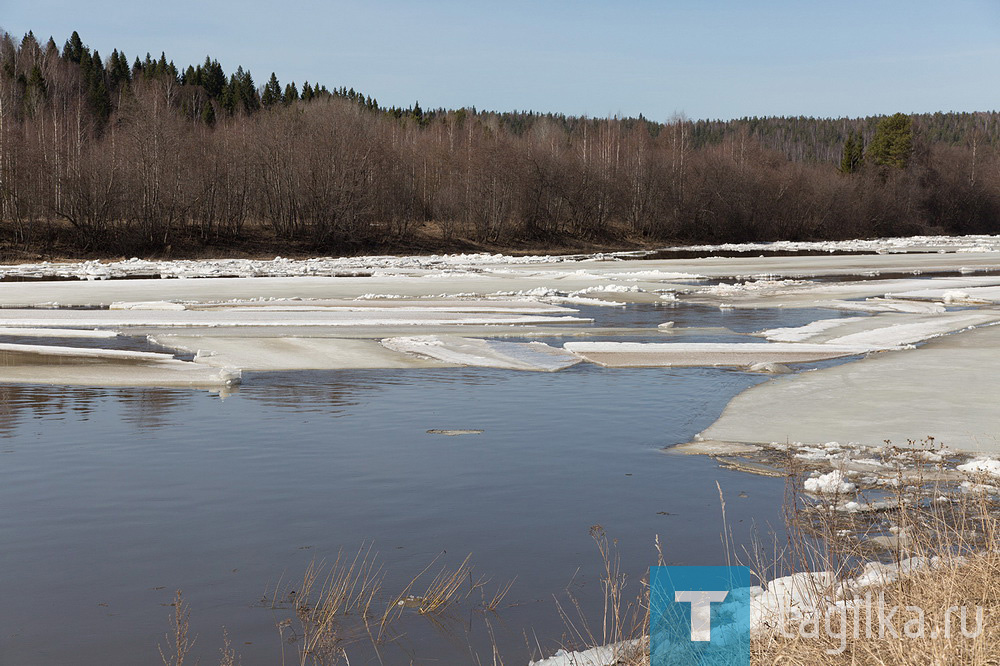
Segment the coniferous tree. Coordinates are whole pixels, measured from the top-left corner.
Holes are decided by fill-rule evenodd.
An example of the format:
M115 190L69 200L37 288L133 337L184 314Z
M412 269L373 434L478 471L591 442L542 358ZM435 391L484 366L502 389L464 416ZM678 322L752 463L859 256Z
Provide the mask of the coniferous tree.
M22 57L27 56L32 59L37 59L41 54L41 49L32 31L29 30L22 39L20 47L20 52Z
M299 100L299 93L294 82L291 82L286 86L282 97L282 101L285 106L287 106Z
M270 78L263 90L260 100L263 107L267 108L281 101L282 95L280 84L274 72L273 71Z
M80 63L84 51L84 47L81 39L77 31L73 31L72 35L65 43L62 55L63 58L72 62Z
M868 147L867 155L872 158L875 164L902 169L906 167L913 152L913 140L912 119L907 115L900 112L879 121L875 134Z
M107 86L105 70L99 52L95 50L90 60L90 67L88 87L88 99L99 126L104 124L109 118L111 111L110 97Z
M244 107L247 113L252 113L260 108L261 102L250 72L245 70L242 77L242 99Z
M216 121L216 117L213 104L210 101L205 103L202 109L201 118L202 122L209 126L213 126Z
M201 84L210 98L214 99L220 96L226 83L226 77L222 68L217 60L211 60L207 55L202 70L202 79Z
M224 86L219 98L221 107L228 115L234 115L238 101L237 88L237 81L234 73L230 78L229 82Z
M23 95L25 114L29 117L34 117L38 111L45 103L48 97L48 89L47 84L42 74L40 67L36 64L32 68L30 75L24 80L23 87L24 91Z
M31 72L27 80L26 88L29 93L38 95L43 98L47 97L47 85L43 75L39 66L37 64L32 67Z
M864 147L863 137L851 130L844 145L840 168L840 172L848 174L853 173L860 169L863 161Z
M116 89L131 82L131 74L127 59L124 53L118 52L116 48L112 53L109 65L108 75L111 89Z
M863 135L859 131L855 137L854 150L851 158L855 169L860 169L864 161L864 157L865 145Z

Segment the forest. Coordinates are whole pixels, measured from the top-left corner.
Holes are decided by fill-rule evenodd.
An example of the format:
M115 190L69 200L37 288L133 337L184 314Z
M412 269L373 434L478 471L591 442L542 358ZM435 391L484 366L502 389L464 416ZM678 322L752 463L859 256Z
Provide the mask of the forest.
M525 112L385 107L358 90L282 81L273 73L259 85L243 67L227 74L216 59L178 68L166 55L129 58L117 49L105 58L74 33L63 44L0 33L0 254L9 259L26 256L192 256L242 254L343 254L488 249L512 251L598 247L609 248L691 243L859 238L922 233L1000 233L1000 113L989 111L829 119L800 117L711 120L581 117Z

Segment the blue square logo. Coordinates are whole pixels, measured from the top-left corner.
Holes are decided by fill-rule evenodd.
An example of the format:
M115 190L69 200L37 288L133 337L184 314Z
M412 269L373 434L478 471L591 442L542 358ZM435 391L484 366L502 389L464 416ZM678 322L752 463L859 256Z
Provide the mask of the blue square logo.
M660 566L650 568L650 666L749 666L750 606L756 580L747 566Z

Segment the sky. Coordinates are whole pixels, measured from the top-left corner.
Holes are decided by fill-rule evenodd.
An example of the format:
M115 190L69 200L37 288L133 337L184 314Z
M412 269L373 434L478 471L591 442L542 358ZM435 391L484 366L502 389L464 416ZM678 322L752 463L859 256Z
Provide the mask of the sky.
M52 35L61 46L74 29L105 57L116 47L130 57L164 51L179 67L202 62L207 54L219 60L228 74L239 65L250 69L259 85L274 71L282 83L320 82L329 87L353 87L387 105L503 110L529 110L601 117L642 115L660 121L680 114L692 119L775 115L832 117L921 112L1000 109L1000 3L995 0L908 1L708 0L515 0L483 2L479 0L352 0L264 2L257 0L172 0L160 2L95 0L0 0L0 27L18 38L31 29L41 42Z

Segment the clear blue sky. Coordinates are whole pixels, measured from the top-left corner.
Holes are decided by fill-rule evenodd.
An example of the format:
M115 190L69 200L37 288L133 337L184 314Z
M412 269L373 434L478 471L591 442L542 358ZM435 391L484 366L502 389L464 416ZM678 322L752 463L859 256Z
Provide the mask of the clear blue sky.
M259 85L275 70L280 80L353 87L377 98L382 105L437 107L551 111L596 116L641 114L660 121L680 112L691 118L727 118L755 115L851 116L903 112L992 110L1000 107L1000 3L995 0L820 2L805 0L740 1L560 0L410 0L275 2L223 0L112 1L108 0L0 0L0 26L18 38L31 28L41 41L52 35L60 46L75 28L87 44L107 56L113 48L124 49L129 58L162 51L179 66L200 62L209 53L229 72L239 65L249 67Z

